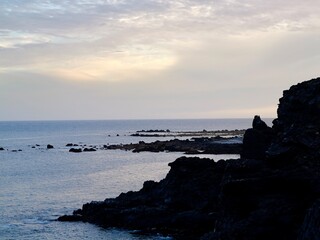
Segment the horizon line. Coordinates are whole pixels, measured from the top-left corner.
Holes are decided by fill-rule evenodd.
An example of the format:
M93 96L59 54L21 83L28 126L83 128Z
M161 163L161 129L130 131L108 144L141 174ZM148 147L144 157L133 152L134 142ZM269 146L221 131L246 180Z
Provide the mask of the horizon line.
M6 120L0 120L0 122L39 122L44 121L42 122L57 121L142 121L169 120L218 120L237 119L252 119L255 117L253 116L249 117L227 117L207 118L126 118L104 119L26 119ZM271 116L264 117L260 115L261 119L274 119L278 117L269 117Z

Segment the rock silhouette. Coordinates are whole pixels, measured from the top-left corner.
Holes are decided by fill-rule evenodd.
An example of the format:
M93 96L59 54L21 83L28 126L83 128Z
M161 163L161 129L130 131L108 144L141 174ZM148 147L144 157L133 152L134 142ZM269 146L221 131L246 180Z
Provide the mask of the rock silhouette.
M123 193L116 198L103 201L84 204L82 209L74 211L73 215L60 217L59 221L84 221L100 225L104 227L116 227L130 229L138 229L145 232L168 234L178 239L227 240L253 240L288 239L311 240L320 239L320 213L320 163L319 159L320 135L320 78L298 84L285 91L279 105L278 116L271 130L257 115L254 119L252 128L247 130L244 139L244 148L241 158L236 160L222 160L215 162L209 159L191 158L182 157L169 164L171 168L165 179L158 182L146 181L140 191Z

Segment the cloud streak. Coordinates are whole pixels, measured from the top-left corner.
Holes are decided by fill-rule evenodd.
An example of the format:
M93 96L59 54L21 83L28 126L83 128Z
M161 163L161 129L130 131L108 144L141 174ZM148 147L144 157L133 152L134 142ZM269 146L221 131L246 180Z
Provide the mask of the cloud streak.
M10 0L1 2L0 11L0 82L6 82L6 89L12 81L12 86L25 81L35 85L28 75L40 81L49 81L62 88L61 82L74 81L78 80L80 85L87 80L96 87L97 92L101 82L115 91L112 99L109 91L103 99L110 101L119 100L118 95L126 98L130 102L141 104L132 89L143 89L144 93L140 91L141 97L150 100L150 106L146 103L145 110L155 106L160 110L158 115L151 114L149 109L138 114L141 118L165 117L186 116L202 116L207 112L209 117L220 117L224 114L231 116L231 110L223 113L223 108L234 109L232 103L240 109L267 109L265 113L270 116L270 107L281 94L281 90L296 82L317 76L320 59L320 48L318 44L320 36L320 19L318 15L320 4L315 0L298 1L276 0L265 1L259 0L196 0L80 0L70 1L54 0ZM263 99L256 101L259 106L251 100L260 96L245 89L254 89L261 94L265 88L274 91ZM118 107L120 112L113 116L124 118L128 109L121 103ZM173 103L176 97L178 101L189 103L190 110L178 111L184 108L183 104ZM253 111L234 111L234 117L245 116ZM5 100L17 106L8 94ZM238 97L237 101L230 101L230 95ZM57 110L57 116L63 118L63 114ZM152 92L155 97L151 99L148 92ZM27 97L31 92L27 92L21 95ZM71 85L66 84L66 88L72 89ZM34 101L41 101L41 95ZM239 95L240 90L247 95ZM43 86L44 93L49 90ZM5 107L2 100L0 108ZM80 93L75 97L82 98ZM59 96L66 101L67 97ZM188 99L192 95L193 101ZM209 102L213 105L211 110Z

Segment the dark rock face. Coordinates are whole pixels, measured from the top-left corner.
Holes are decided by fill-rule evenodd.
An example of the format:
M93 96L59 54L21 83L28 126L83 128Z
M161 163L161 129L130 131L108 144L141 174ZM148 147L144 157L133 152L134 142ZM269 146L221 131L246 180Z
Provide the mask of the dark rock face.
M0 147L0 151L4 151L5 149L2 147Z
M47 149L53 149L55 147L53 145L49 144L47 145Z
M302 226L300 230L300 234L298 238L298 240L318 240L320 236L320 200L316 201L314 205L308 210Z
M242 147L241 141L238 137L228 138L228 139L220 137L210 137L212 138L204 137L194 138L190 140L188 139L184 140L176 139L165 141L157 141L149 143L146 143L142 141L136 144L132 144L114 145L107 146L107 149L114 149L131 150L134 152L142 152L146 151L153 152L161 152L165 151L172 152L185 152L188 154L240 154ZM234 140L239 140L239 143L222 143L223 138L227 141Z
M243 142L243 148L241 154L241 158L254 159L265 159L266 157L266 152L270 146L272 140L274 136L274 132L270 126L269 128L265 122L261 120L260 116L255 116L252 125L253 127L247 130L246 131L244 135Z
M143 188L138 192L132 192L124 193L114 199L107 199L102 202L93 202L83 205L83 208L74 212L75 216L63 216L58 219L61 221L71 221L80 220L97 224L107 227L118 227L132 229L140 229L146 232L160 232L187 236L192 237L201 235L211 229L213 223L217 217L220 187L217 183L221 181L224 171L226 165L226 161L215 162L209 159L191 158L182 157L169 164L171 169L166 178L159 182L149 181L145 182Z
M281 98L277 118L271 131L258 116L254 118L252 130L248 133L245 151L241 159L215 162L209 159L189 158L180 158L170 164L171 169L166 178L159 182L147 181L140 191L124 193L113 199L107 199L102 202L93 202L85 204L71 216L63 216L58 219L64 221L82 221L94 223L106 227L117 227L131 229L139 229L145 232L159 232L172 235L179 239L226 240L268 240L272 239L281 240L311 240L320 239L320 164L319 151L320 143L318 133L320 121L320 78L292 86ZM264 144L254 146L260 149L256 152L252 151L252 145L258 141Z
M320 157L320 78L312 80L300 83L283 92L283 96L280 100L278 111L278 117L274 122L273 129L276 131L277 135L268 151L270 157L287 157L304 156L302 155Z

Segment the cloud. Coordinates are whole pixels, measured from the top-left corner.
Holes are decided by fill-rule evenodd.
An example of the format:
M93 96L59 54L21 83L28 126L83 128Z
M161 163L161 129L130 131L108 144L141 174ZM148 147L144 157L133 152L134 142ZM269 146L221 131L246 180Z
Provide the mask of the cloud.
M298 1L276 0L267 1L255 0L83 0L68 1L55 0L11 0L2 2L0 6L0 84L2 83L2 98L0 108L4 108L4 102L11 102L13 106L18 106L26 97L35 100L24 108L32 111L32 103L42 110L44 104L55 106L54 101L45 96L55 97L50 88L59 92L59 100L55 109L56 114L44 111L49 117L66 116L67 107L62 104L69 101L67 95L77 100L79 105L91 110L93 115L101 118L154 117L195 116L203 117L244 116L261 107L265 113L271 114L271 106L276 105L282 90L295 83L318 75L318 68L320 61L320 48L318 44L320 36L319 2L315 0ZM116 102L115 106L107 105L114 111L109 116L91 108L95 98L100 102ZM75 116L83 118L85 114L79 111ZM26 91L16 91L21 85ZM40 93L33 94L34 89L38 89ZM91 89L92 94L87 94L86 89ZM19 100L15 101L13 96L18 95ZM103 104L98 103L99 108L103 108Z

